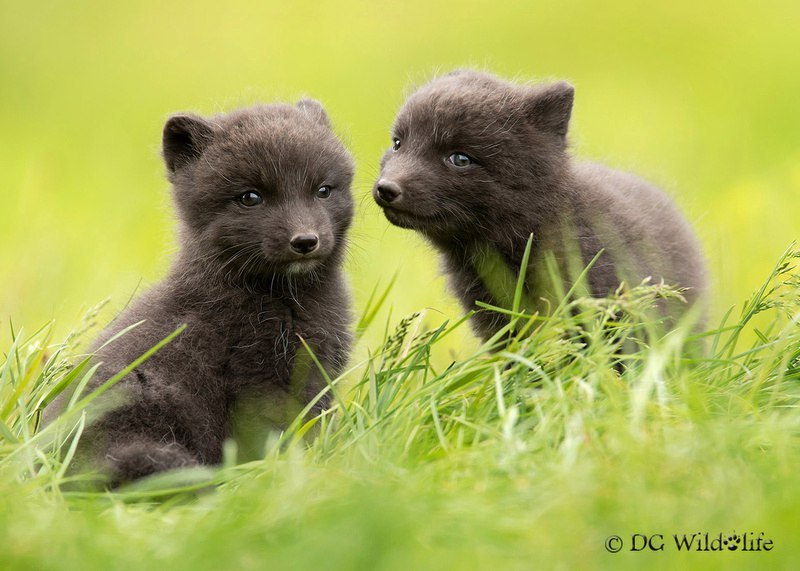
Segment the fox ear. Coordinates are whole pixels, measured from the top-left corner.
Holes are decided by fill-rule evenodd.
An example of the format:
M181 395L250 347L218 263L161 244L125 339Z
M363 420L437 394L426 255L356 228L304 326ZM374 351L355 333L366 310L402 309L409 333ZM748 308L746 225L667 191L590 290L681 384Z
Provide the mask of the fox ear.
M531 88L527 99L527 112L530 119L541 129L563 138L566 137L574 99L574 86L564 81L560 81L555 83Z
M297 106L309 116L320 123L329 128L331 128L330 120L322 104L316 100L308 98L304 98L297 102Z
M163 155L168 171L171 173L191 163L201 156L203 151L213 139L213 127L211 123L200 117L189 114L178 114L170 117L164 126L162 143Z

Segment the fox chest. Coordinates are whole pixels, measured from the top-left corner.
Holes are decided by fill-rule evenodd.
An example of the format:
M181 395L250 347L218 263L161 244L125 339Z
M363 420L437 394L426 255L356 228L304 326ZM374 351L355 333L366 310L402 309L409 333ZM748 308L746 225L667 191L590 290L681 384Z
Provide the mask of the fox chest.
M303 322L291 307L275 304L260 311L241 316L240 323L232 328L228 338L227 349L223 366L223 374L227 387L234 390L249 387L277 385L284 386L290 383L297 354L302 345L300 338L304 336Z

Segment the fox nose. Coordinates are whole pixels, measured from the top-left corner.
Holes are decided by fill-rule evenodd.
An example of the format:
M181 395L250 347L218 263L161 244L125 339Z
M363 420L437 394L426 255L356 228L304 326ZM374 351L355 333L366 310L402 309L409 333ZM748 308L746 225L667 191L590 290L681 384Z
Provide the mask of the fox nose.
M390 203L398 199L402 194L402 189L396 182L385 179L381 179L377 182L376 191L379 201Z
M296 252L303 255L308 254L314 251L318 248L319 240L318 236L315 234L299 234L292 237L290 241L291 248Z

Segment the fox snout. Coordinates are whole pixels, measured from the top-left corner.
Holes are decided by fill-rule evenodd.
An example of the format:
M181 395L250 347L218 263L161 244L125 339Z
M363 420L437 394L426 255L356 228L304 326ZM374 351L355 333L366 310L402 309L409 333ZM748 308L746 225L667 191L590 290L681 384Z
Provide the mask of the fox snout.
M391 203L397 203L403 198L403 190L399 183L393 180L386 178L380 178L376 183L372 194L377 202L382 205L387 205Z

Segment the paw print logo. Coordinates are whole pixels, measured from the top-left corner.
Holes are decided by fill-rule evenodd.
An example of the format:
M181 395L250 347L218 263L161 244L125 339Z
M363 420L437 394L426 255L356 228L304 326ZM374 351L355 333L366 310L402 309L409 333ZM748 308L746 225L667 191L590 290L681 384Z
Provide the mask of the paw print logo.
M735 551L739 549L742 539L742 537L736 534L734 529L734 532L723 539L723 547L727 547L728 551Z

